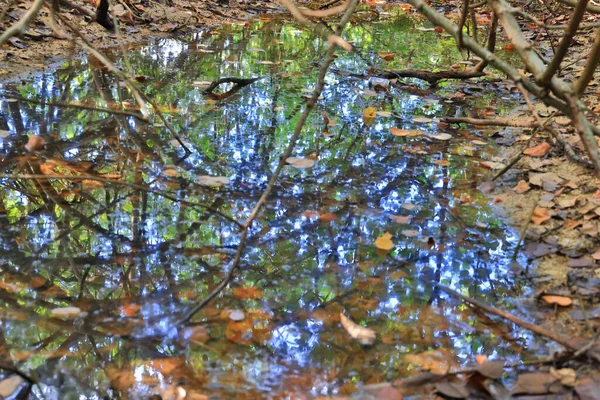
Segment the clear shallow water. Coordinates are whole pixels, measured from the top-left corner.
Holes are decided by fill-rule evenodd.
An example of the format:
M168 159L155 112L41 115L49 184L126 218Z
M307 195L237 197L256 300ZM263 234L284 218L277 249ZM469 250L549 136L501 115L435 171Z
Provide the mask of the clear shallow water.
M14 366L36 378L47 398L147 398L156 393L165 398L184 389L189 396L213 395L217 398L280 398L351 393L357 386L396 379L423 369L440 371L465 365L478 354L504 359L527 359L531 338L499 321L477 317L466 306L432 289L439 282L494 305L511 309L520 291L506 267L515 239L490 208L491 201L474 188L492 175L478 164L493 157L493 146L482 144L491 131L454 129L438 122L439 117L502 112L514 106L510 91L495 82L442 84L434 90L408 79L387 91L369 94L367 80L356 76L372 68L439 68L461 60L452 42L434 32L414 29L421 24L404 17L392 17L370 24L356 22L346 36L356 44L360 54L339 53L322 96L296 148L295 156L318 158L314 168L303 170L287 167L251 232L241 267L229 287L183 327L175 323L183 313L205 297L220 281L239 241L238 226L228 218L243 222L260 196L289 138L314 81L326 45L301 28L276 19L249 22L248 26L226 26L179 39L161 39L129 51L129 61L145 92L155 100L192 152L188 157L157 117L153 122L71 108L44 107L27 102L0 100L0 128L11 133L0 141L3 173L20 174L47 172L75 176L83 171L152 188L152 194L132 186L66 180L2 179L0 276L1 354ZM52 102L78 102L103 108L135 103L128 91L91 57L22 83L2 86L4 98L16 94ZM205 97L201 83L223 77L262 78L223 100ZM374 346L362 346L339 325L340 311L378 334ZM23 150L29 134L42 135L49 145L34 155ZM218 187L201 186L200 175L227 177L231 183ZM375 248L374 241L388 231L395 246L387 253ZM52 314L52 309L75 306L83 311L75 318ZM416 129L428 135L396 137L389 128ZM370 122L362 119L365 107L374 107L382 114ZM382 50L396 53L388 63L376 54ZM429 137L440 133L453 135L447 142ZM223 214L215 214L193 204L207 205ZM110 57L123 64L118 53Z

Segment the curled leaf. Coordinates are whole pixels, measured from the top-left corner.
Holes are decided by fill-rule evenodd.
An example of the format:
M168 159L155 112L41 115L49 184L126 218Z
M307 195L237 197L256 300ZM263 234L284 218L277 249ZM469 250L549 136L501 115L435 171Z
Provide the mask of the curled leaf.
M357 339L361 344L365 345L369 345L374 343L376 337L376 333L371 329L361 326L357 324L350 319L346 317L343 313L340 313L340 321L342 325L352 338Z

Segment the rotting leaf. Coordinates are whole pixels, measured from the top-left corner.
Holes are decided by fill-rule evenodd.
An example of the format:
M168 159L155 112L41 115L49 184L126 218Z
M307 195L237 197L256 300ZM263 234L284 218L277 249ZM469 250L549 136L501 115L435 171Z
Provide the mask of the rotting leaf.
M587 257L582 257L578 258L571 259L567 262L567 266L571 268L588 268L593 267L596 265L594 261L591 258Z
M310 168L314 166L316 161L312 159L300 157L290 157L286 159L286 162L292 166L299 169L306 169Z
M501 163L492 161L481 161L479 164L483 167L495 170L499 170L505 168L505 165Z
M531 220L537 225L539 225L548 220L551 218L550 214L548 209L540 207L536 207L538 208L535 208L533 213L531 217Z
M401 233L406 236L409 237L415 237L420 235L420 232L417 230L412 230L408 229L410 230L403 230Z
M20 387L25 381L23 378L17 375L12 375L7 378L0 381L0 398L5 399L9 398L18 391Z
M460 399L469 397L469 391L466 386L465 382L455 381L451 381L447 382L445 381L435 383L435 388L436 392L440 393L445 396L453 398L458 398Z
M205 327L198 325L182 328L179 332L179 341L184 344L193 343L198 344L202 344L206 343L210 339L210 335Z
M413 121L417 123L428 123L433 122L433 119L431 118L418 116L414 116L416 117L413 117Z
M375 240L375 246L379 249L387 251L391 250L394 246L394 244L392 240L391 241L392 235L388 232L386 232Z
M340 321L342 325L352 338L357 339L361 344L366 345L370 345L374 343L376 337L376 333L371 329L361 326L357 324L350 319L346 317L343 313L340 313Z
M523 394L527 394L531 395L540 394L557 393L562 390L562 386L555 377L547 373L524 373L519 375L516 383L511 393L512 395Z
M226 338L234 343L242 345L248 345L252 344L253 330L253 326L251 321L247 320L243 320L241 321L230 321L227 325L225 332Z
M560 306L566 307L572 305L573 301L571 298L563 296L553 295L544 295L540 297L548 304L556 304Z
M529 148L523 151L523 154L533 157L542 157L546 155L547 155L551 148L550 144L545 141L541 143L534 147Z
M501 360L497 360L493 361L488 361L481 364L477 367L478 372L482 375L488 378L495 379L499 379L503 377L504 371L504 366L505 362Z

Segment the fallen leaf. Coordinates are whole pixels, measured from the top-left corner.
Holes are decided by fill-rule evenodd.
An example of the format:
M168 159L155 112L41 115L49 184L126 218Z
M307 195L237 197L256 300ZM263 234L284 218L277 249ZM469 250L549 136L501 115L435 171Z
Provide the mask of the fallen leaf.
M390 61L394 59L395 55L395 53L391 52L385 52L381 51L383 52L378 52L378 54L382 59L386 61Z
M531 188L529 184L525 181L524 180L520 180L517 185L512 190L519 194L522 194L530 190Z
M546 221L550 219L551 217L548 209L539 207L535 208L533 213L531 217L531 220L537 225L539 225Z
M550 374L559 380L563 385L573 387L577 380L577 375L574 369L569 368L555 369L552 367L550 367Z
M210 339L210 335L205 327L198 325L182 328L179 332L179 340L184 344L191 343L202 344L206 343Z
M233 290L233 295L237 298L241 300L248 299L258 299L262 298L263 294L262 290L259 289L253 286L249 287L238 287Z
M401 233L406 236L409 237L415 237L420 235L420 232L417 230L403 230Z
M253 325L251 321L247 320L241 321L230 321L227 325L225 330L225 334L228 339L234 343L242 345L248 345L252 344L253 330Z
M141 307L139 304L133 303L122 304L119 310L121 315L126 317L133 318L140 309Z
M562 385L558 382L556 378L549 374L543 373L523 373L518 376L516 384L511 393L512 395L521 394L526 394L530 395L541 394L556 393L562 390Z
M286 159L286 162L292 166L299 169L305 169L313 167L316 161L308 158L296 157L290 157Z
M482 365L488 362L488 358L486 355L478 354L476 357L476 362L478 365Z
M550 144L544 141L536 146L531 148L529 148L523 151L523 154L534 157L542 157L546 155L547 155L551 148Z
M578 199L578 197L572 197L574 198L566 199L560 199L557 201L558 205L562 208L568 208L573 206L577 203Z
M594 261L591 258L587 257L580 257L582 258L577 258L571 259L567 262L567 266L571 268L588 268L593 267L596 265Z
M529 183L533 185L543 187L545 183L550 183L554 186L558 186L564 184L564 179L560 178L556 173L550 172L545 173L529 173ZM554 190L549 190L552 191Z
M410 211L411 210L415 209L416 207L416 205L409 203L405 203L402 205L402 209L403 208Z
M27 143L24 147L30 152L36 151L40 150L44 148L46 144L45 140L40 136L38 135L30 135Z
M357 324L350 319L346 317L343 313L340 313L340 321L342 325L352 338L357 339L361 344L365 345L369 345L374 343L376 337L376 333L371 329L361 326Z
M489 161L481 161L479 164L484 167L487 168L495 170L499 170L505 168L505 165L501 163L497 162Z
M363 112L363 117L366 119L374 119L376 116L377 111L375 107L366 107Z
M320 214L318 217L319 220L325 222L330 222L336 219L337 217L338 216L334 213L323 213L325 214Z
M457 399L467 398L469 395L469 391L466 386L466 382L454 381L446 382L442 381L435 384L435 391L445 396L452 398L459 398Z
M553 295L544 295L540 297L548 304L556 304L560 306L566 307L572 305L573 301L571 298L563 296Z
M0 129L0 138L3 139L9 136L10 135L10 131L6 130L4 130Z
M62 307L60 308L56 308L51 310L51 314L55 316L62 316L70 318L70 317L74 317L78 316L81 312L81 309L77 307Z
M228 318L233 321L240 321L245 319L245 315L243 311L237 309L235 310L230 310L228 313Z
M0 398L5 399L12 398L12 395L16 393L19 389L21 385L25 383L25 380L21 377L17 375L12 375L7 378L0 381Z
M375 240L375 246L379 249L388 251L392 249L394 246L394 244L391 239L392 235L387 232Z
M445 133L439 133L441 134L433 135L427 135L430 137L437 140L446 141L452 139L452 135Z
M409 216L402 216L390 215L390 219L391 218L396 222L401 224L405 224L409 223L411 217Z
M392 112L386 111L376 111L376 115L382 117L388 117L392 116Z
M421 123L428 123L433 122L433 120L432 118L417 116L412 118L414 122Z
M596 371L591 377L587 377L577 380L575 386L575 390L581 400L600 400L600 375Z
M501 360L497 360L493 361L489 361L479 365L477 369L480 374L488 378L495 379L501 379L504 373L504 366L505 362Z
M440 166L446 167L450 165L450 162L447 160L435 160L433 163Z
M198 177L198 180L199 184L206 186L218 186L226 184L229 184L230 181L228 177L214 176L203 175Z

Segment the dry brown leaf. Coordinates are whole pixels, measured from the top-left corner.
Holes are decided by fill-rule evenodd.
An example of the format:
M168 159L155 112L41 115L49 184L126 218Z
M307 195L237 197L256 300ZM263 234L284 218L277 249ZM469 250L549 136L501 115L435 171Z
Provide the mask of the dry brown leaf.
M526 192L531 189L530 185L525 181L524 180L520 180L517 185L512 190L519 194L522 194Z
M411 217L409 216L402 216L390 215L390 219L391 218L396 222L401 224L405 224L409 223Z
M139 304L133 303L122 304L119 310L121 315L126 317L133 318L140 309L141 307Z
M542 157L546 155L547 155L551 148L550 144L546 142L543 142L532 148L529 148L523 151L523 154L533 157Z
M346 317L343 313L340 313L340 321L342 325L352 338L357 339L361 344L365 345L369 345L374 343L376 337L376 333L371 329L361 326L357 324L350 319Z
M320 214L318 217L319 220L325 222L330 222L336 219L337 217L338 216L334 213L323 213L325 214Z
M540 207L536 208L535 208L533 213L531 219L536 225L539 225L548 220L551 218L550 214L548 209Z

